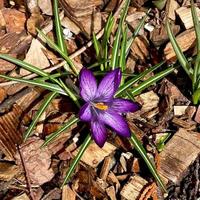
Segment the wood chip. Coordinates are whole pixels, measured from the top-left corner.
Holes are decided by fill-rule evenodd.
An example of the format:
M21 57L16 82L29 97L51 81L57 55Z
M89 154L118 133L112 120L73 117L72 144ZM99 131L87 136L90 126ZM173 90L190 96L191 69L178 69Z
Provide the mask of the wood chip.
M188 107L189 106L174 106L174 115L177 116L181 116L185 114L186 110Z
M0 180L5 181L9 181L17 175L20 171L19 167L16 165L12 164L8 162L0 162Z
M194 120L198 123L200 124L200 107L199 105L196 113L195 118Z
M26 193L24 193L20 195L13 198L11 199L14 200L30 200L30 199Z
M14 32L19 33L23 31L25 27L25 22L26 20L25 13L23 13L19 11L12 8L13 9L8 8L4 8L3 10L2 8L2 13L5 21L6 23L6 29L8 33Z
M185 174L188 168L195 160L199 154L200 152L200 142L199 133L195 132L187 131L186 130L181 128L172 138L166 145L164 149L160 154L160 174L164 179L165 183L167 183L171 181L176 184L178 184Z
M194 29L191 29L187 30L183 32L176 37L176 40L182 51L184 52L191 48L195 46L195 43L196 37ZM164 50L164 53L166 60L173 61L176 59L176 55L170 42L166 45L166 46Z
M134 175L136 176L131 177L128 182L122 189L120 193L121 196L127 200L131 200L136 199L139 197L140 193L144 187L148 182L144 179L137 175Z
M15 67L15 64L12 63L4 60L2 59L0 59L0 67L1 65L0 71L1 73L4 72L12 71ZM9 55L13 57L15 56L11 55Z
M169 18L174 21L175 21L176 17L175 15L175 11L180 7L177 1L175 0L168 0L166 6L166 11L168 18Z
M117 200L116 195L116 194L114 186L111 186L107 188L106 191L107 194L111 200Z
M134 57L138 59L143 61L144 62L146 58L147 58L149 54L148 48L148 44L147 40L144 37L140 36L141 37L136 37L132 45L131 46L132 53Z
M107 156L104 160L103 165L101 169L100 176L99 176L102 180L106 180L107 177L112 166L113 159L112 156Z
M93 168L97 167L100 162L107 156L114 152L116 148L115 146L107 142L105 144L103 147L104 148L100 148L97 144L96 145L93 141L88 147L84 153L81 159L81 161ZM78 148L74 153L73 151L73 156L76 156L80 148Z
M158 107L159 99L158 95L154 92L153 91L149 91L149 92L144 93L136 97L136 101L140 103L142 106L141 110L145 112L152 110L154 108Z
M38 5L40 9L41 9L43 14L50 15L52 15L53 14L52 9L52 5L51 0L38 0Z
M176 12L179 17L181 20L186 29L189 29L193 27L193 21L191 12L191 8L189 7L181 7L177 9ZM200 10L199 8L195 6L197 14L197 15L200 21Z
M78 35L79 34L81 30L80 29L70 18L66 17L64 17L61 21L62 26L66 27L64 28L69 28L71 32L72 32L76 35Z
M64 10L68 11L70 15L77 17L81 17L83 16L92 14L93 11L95 7L100 5L103 4L103 0L91 0L86 2L85 0L60 0L61 4L64 8Z
M0 102L1 104L3 100L4 102L4 98L5 99L7 95L5 89L1 88L0 89Z
M33 39L29 50L27 53L25 58L24 61L28 63L38 67L39 68L44 69L42 68L47 68L50 64L47 58L43 52L42 49L46 49L45 48L37 39ZM21 68L20 71L20 75L22 76L26 76L24 75L30 74L30 72L26 70Z
M5 114L0 117L0 147L1 151L5 154L7 160L13 160L16 150L16 144L20 144L22 141L22 136L19 130L18 129L19 123L20 125L21 120L20 118L22 113L22 109L17 105L14 105L11 111Z
M65 185L62 190L62 200L76 200L76 195L74 191L67 185Z

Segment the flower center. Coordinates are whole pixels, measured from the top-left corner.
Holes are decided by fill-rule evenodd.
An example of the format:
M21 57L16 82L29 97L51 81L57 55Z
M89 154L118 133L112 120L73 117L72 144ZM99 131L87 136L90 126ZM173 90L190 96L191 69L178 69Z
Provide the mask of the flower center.
M108 106L106 104L102 103L96 103L95 102L94 107L99 109L100 110L107 110L108 108Z

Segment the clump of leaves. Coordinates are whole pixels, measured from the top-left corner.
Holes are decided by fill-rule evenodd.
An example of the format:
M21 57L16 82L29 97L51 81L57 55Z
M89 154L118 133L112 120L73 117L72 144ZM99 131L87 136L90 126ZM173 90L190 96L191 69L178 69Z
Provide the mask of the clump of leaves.
M112 48L111 55L107 54L111 48L109 42L111 33L114 22L114 16L110 15L106 24L103 37L101 41L98 41L94 33L93 35L94 47L96 51L97 61L98 61L94 69L94 74L104 74L108 72L112 74L116 72L116 70L122 74L122 79L121 83L117 80L118 85L115 87L116 82L114 81L112 87L114 87L114 91L111 96L115 98L128 99L123 101L129 102L132 105L136 105L132 102L135 96L139 94L144 90L164 77L174 71L174 67L169 67L142 82L143 78L148 74L154 71L164 64L164 62L158 64L150 68L139 74L134 75L125 73L126 60L132 43L145 21L144 17L131 37L127 37L128 27L125 21L127 11L131 0L127 0L124 7L119 20L119 24L115 35L115 39ZM80 96L70 85L66 85L63 81L65 76L72 75L78 77L79 74L72 60L69 58L63 37L62 29L58 13L58 0L53 0L54 8L55 26L56 30L57 44L53 43L42 31L38 30L38 33L46 40L48 45L54 50L66 61L65 69L71 69L64 73L60 73L50 74L38 68L20 60L10 57L7 55L0 54L0 57L17 65L29 71L38 75L39 76L31 80L20 78L16 78L5 75L0 75L0 77L19 82L30 84L41 87L51 91L36 114L32 122L24 135L24 140L26 140L32 133L40 117L47 107L56 96L61 95L68 95L74 103L80 108ZM158 174L154 165L147 155L146 151L141 143L133 133L123 134L130 137L130 141L134 146L146 163L150 171L156 180L166 193L165 187ZM69 180L82 155L92 140L91 134L88 134L85 139L78 153L72 162L64 180L63 185L67 183ZM72 126L74 124L80 121L81 117L73 116L60 129L46 137L44 144L41 146L45 146L54 140L61 133ZM101 111L108 110L108 105L104 102L97 102L95 98L94 99L93 106ZM87 68L87 72L91 75L91 73ZM134 88L135 83L139 83ZM96 139L98 145L98 141L103 141ZM117 76L113 76L117 79ZM87 97L91 97L89 94ZM122 123L126 124L128 123L124 122Z
M194 26L195 30L197 45L197 55L195 59L194 64L190 62L189 61L185 56L177 42L175 37L173 34L172 30L171 30L169 22L167 20L166 26L168 34L174 50L179 61L184 70L191 80L192 82L193 102L194 104L198 104L200 99L200 26L199 21L196 10L194 4L193 0L191 0L191 9Z

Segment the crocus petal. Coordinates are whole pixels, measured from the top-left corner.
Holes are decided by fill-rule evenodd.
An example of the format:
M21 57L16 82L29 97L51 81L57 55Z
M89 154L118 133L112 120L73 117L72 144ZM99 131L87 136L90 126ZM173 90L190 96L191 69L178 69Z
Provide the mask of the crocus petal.
M119 86L121 79L121 71L118 69L116 69L108 73L107 74L101 81L98 87L97 92L97 93L95 98L98 102L99 100L105 102L110 101L113 97L113 96L117 90Z
M131 133L130 134L130 130L127 123L123 117L119 114L113 110L111 109L108 110L108 111L100 113L98 117L100 121L101 120L104 123L110 127L118 134L125 137L130 137Z
M85 101L89 101L93 99L95 96L97 89L97 85L96 80L92 72L89 70L85 68L82 68L80 74L80 95Z
M114 99L113 100L113 101L111 105L111 108L117 112L120 113L134 112L138 110L139 109L139 105L138 104L133 102L129 100L117 98L116 98Z
M81 108L79 112L79 116L80 120L88 122L89 121L91 121L92 117L91 107L89 103L85 103L87 104L84 104Z
M93 120L92 122L91 120L91 126L92 136L95 142L99 147L103 147L104 143L106 142L107 136L105 125L101 122L97 120Z

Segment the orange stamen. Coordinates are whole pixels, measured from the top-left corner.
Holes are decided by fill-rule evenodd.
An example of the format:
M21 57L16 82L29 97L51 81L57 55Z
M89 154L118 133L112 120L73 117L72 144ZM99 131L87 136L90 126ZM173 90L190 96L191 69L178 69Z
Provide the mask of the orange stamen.
M94 107L99 109L100 110L107 110L108 108L108 106L106 104L102 103L96 103L95 102Z

